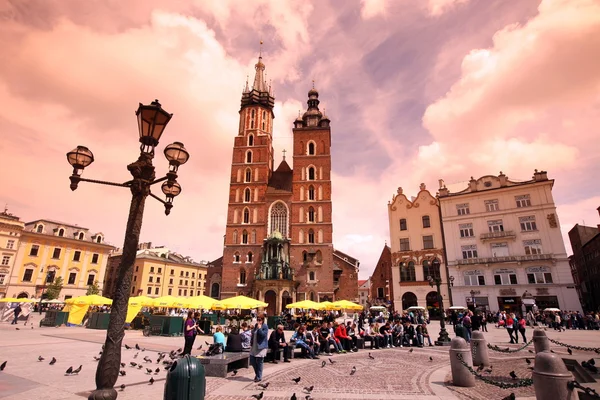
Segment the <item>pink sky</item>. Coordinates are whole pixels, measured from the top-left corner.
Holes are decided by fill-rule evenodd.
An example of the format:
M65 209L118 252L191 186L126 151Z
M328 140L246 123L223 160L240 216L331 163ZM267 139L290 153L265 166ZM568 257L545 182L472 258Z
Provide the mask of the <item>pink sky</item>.
M263 57L276 95L275 146L277 165L283 149L291 149L291 128L313 79L332 123L334 246L361 260L361 278L368 278L388 236L387 202L400 185L408 195L415 195L422 181L435 193L440 178L450 185L501 171L517 181L530 179L534 168L547 170L556 183L553 190L564 235L576 223L597 224L599 161L600 87L600 2L593 0L521 0L517 2L457 0L271 1L224 0L172 1L144 0L89 2L74 0L0 0L0 42L3 57L0 63L0 167L4 173L1 201L25 221L46 218L73 223L104 233L111 244L121 247L130 198L127 190L82 183L76 192L70 192L65 153L80 144L88 146L97 158L83 177L124 182L130 178L125 166L138 156L135 112L138 102L148 103L157 97L174 116L159 145L157 175L168 170L161 150L170 142L182 140L191 154L190 162L180 168L181 193L170 216L165 218L161 204L149 198L141 238L201 260L213 260L222 254L233 136L237 133L239 102L247 74L253 75L260 39L264 40Z

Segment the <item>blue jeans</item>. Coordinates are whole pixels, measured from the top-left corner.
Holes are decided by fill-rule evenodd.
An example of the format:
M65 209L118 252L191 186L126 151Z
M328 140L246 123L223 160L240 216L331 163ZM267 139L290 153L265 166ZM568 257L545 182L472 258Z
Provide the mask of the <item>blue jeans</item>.
M255 372L255 380L262 380L263 367L264 363L264 357L258 357L251 355L250 354L249 361L253 368Z

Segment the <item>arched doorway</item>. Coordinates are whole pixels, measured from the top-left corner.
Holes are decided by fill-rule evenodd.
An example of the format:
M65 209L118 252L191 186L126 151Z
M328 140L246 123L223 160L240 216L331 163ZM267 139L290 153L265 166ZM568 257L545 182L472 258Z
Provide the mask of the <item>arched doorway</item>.
M413 292L407 292L403 294L402 299L402 306L403 310L405 310L412 306L418 306L417 297Z
M267 315L268 317L276 315L276 310L277 294L272 290L268 290L265 294L264 301L269 304L268 305L266 309Z
M429 312L430 318L437 318L441 315L441 311L439 307L439 299L438 294L436 291L432 291L427 294L426 299L426 307Z
M17 297L18 299L25 298L25 299L28 298L28 294L25 292L21 292Z
M284 291L282 295L282 302L281 311L284 312L287 310L286 307L287 305L292 303L292 298L289 292L288 291Z
M210 297L217 299L219 299L220 293L220 287L219 283L213 283L211 286L211 293Z

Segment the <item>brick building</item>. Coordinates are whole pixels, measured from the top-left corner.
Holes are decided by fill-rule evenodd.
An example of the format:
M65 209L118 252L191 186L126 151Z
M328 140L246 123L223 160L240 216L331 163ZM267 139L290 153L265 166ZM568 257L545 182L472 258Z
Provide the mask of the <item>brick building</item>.
M389 306L394 298L393 294L392 279L392 256L390 247L386 244L383 249L376 266L370 278L370 288L368 301L371 306L378 305Z
M242 94L239 129L234 141L227 220L222 261L210 263L207 289L208 295L218 293L222 299L241 294L248 295L269 303L268 315L278 313L290 302L308 299L319 301L343 299L358 300L357 276L359 261L333 249L333 235L331 191L331 140L330 121L319 109L319 93L313 87L308 93L308 110L294 121L292 158L294 169L287 163L285 156L275 169L273 145L274 96L264 77L265 66L259 56L252 90L247 84Z

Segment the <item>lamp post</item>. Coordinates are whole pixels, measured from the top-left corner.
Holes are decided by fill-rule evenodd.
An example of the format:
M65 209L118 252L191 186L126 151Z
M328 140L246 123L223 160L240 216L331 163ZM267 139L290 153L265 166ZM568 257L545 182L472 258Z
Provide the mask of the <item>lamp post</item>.
M470 293L473 305L473 310L475 313L476 307L475 294L476 294L474 290L471 290Z
M116 400L117 394L114 388L120 368L122 341L124 337L124 326L131 286L133 271L141 228L146 197L150 196L164 204L166 216L170 214L174 199L181 191L181 187L177 182L177 169L188 161L189 155L182 143L176 142L166 146L164 153L169 163L169 169L165 176L159 179L155 179L155 169L152 163L155 148L158 144L161 136L172 115L163 110L159 102L156 100L149 105L140 104L136 113L138 124L140 147L139 159L126 167L134 178L126 182L118 183L81 178L82 171L94 161L93 153L85 146L79 146L67 154L68 161L73 167L73 172L70 178L71 183L70 187L73 191L77 189L79 182L86 182L130 188L132 196L124 241L122 258L117 270L116 289L114 293L110 317L104 349L98 365L95 379L97 388L89 396L89 400ZM151 186L162 181L161 188L166 197L164 201L151 192Z
M431 287L436 287L439 303L439 307L442 311L440 321L440 329L439 336L437 341L435 341L435 345L440 346L449 346L451 341L445 327L445 319L443 315L444 308L443 303L443 299L440 288L443 280L439 277L432 278L434 277L428 275L427 279Z

